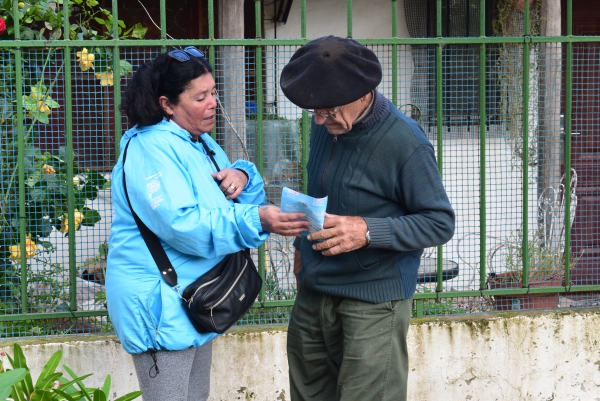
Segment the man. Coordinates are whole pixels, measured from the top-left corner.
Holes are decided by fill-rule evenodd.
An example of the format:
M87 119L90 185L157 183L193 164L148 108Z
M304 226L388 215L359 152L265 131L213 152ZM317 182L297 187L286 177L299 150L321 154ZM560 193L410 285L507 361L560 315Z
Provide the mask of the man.
M354 40L328 36L311 41L296 52L282 71L280 82L282 91L289 100L312 115L308 172L308 195L319 198L329 196L323 230L295 240L296 248L294 270L300 287L290 320L287 347L292 400L331 401L407 400L408 356L406 339L411 313L412 297L416 289L417 275L423 249L448 242L454 231L454 214L441 180L433 149L420 126L402 113L376 89L383 75L376 54Z

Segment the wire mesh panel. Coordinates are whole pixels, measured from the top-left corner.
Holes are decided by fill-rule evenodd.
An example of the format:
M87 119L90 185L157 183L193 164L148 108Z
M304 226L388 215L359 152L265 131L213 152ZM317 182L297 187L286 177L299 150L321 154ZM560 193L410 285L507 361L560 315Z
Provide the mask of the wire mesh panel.
M599 297L594 286L576 294L578 285L600 285L600 186L598 154L599 39L568 44L571 39L533 40L540 32L540 10L534 1L529 19L519 7L508 8L508 1L486 1L485 27L481 23L481 0L430 1L404 0L400 23L410 38L387 38L363 40L377 55L383 67L383 80L377 89L407 115L419 122L435 149L443 181L457 216L455 237L443 247L427 249L423 255L414 312L416 316L575 306L597 306ZM22 41L0 49L0 158L1 168L0 307L0 337L111 331L104 296L104 270L112 215L109 186L122 132L132 127L129 120L118 113L119 93L125 90L133 71L165 50L189 45L191 41L149 40L140 45L112 43L110 47L76 34L68 44L56 39L38 46L27 44L33 33L23 29ZM193 26L207 39L198 39L198 46L212 62L219 96L217 123L212 133L232 161L246 158L256 164L264 179L268 203L278 205L284 186L300 191L306 186L304 174L310 119L284 97L279 87L279 73L300 45L306 42L304 17L296 4L287 18L287 28L275 20L265 23L266 40L245 39L223 40L213 37L214 19L203 1L202 20ZM239 324L285 324L296 292L293 238L273 235L253 255L264 274L264 290L257 300L265 306L253 309ZM353 21L346 10L326 2L308 6L308 37L314 37L325 22L333 22L331 30L352 32L352 24L361 26L354 33L374 24L357 4ZM574 35L598 35L597 23L577 24ZM545 292L543 284L553 288L536 303L527 291ZM259 20L248 37L262 36ZM486 41L482 34L507 38L503 41ZM159 21L158 6L147 13ZM160 29L153 25L151 37L161 37ZM264 4L262 11L267 14L276 4Z

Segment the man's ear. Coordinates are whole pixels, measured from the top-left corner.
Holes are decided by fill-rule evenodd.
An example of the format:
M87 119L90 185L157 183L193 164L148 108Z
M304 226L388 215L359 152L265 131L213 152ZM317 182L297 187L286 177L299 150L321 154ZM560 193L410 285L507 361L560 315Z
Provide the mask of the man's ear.
M167 97L166 96L162 96L158 99L161 107L169 117L173 115L174 113L171 107L171 105Z

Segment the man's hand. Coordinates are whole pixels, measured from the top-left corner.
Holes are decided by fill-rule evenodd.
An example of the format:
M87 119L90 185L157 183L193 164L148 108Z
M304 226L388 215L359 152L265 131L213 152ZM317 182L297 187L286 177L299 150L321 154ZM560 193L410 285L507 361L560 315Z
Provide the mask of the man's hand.
M312 245L313 250L321 251L324 256L332 256L362 248L368 244L366 237L368 227L365 221L362 217L354 216L339 216L326 213L323 225L324 229L309 235L306 239L316 242ZM321 243L315 241L324 240Z

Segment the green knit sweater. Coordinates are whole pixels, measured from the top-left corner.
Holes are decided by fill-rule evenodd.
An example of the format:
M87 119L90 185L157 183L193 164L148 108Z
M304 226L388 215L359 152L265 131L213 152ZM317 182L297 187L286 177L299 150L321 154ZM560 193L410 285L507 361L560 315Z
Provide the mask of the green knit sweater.
M299 275L303 286L319 292L376 303L413 297L415 291L420 258L424 248L440 245L448 241L454 233L454 213L443 186L437 166L433 148L420 126L395 108L391 102L375 91L375 101L369 116L347 133L335 137L323 127L312 123L308 169L308 195L319 198L328 196L327 212L338 215L364 217L371 235L371 243L365 248L331 257L327 257L311 249L311 242L304 237L294 243L301 251L302 268Z

